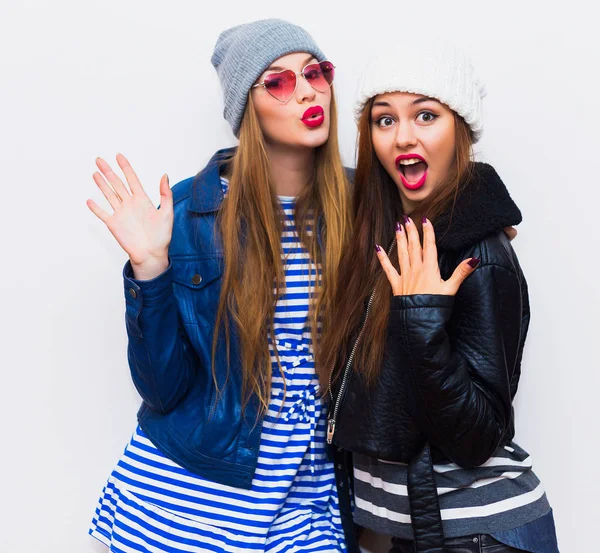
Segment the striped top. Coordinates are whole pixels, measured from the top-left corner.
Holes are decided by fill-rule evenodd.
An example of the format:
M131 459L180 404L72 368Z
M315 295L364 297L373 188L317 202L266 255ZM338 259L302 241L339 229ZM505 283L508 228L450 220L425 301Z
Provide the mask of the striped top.
M271 398L263 423L257 467L250 491L216 483L185 470L163 455L138 427L104 488L89 533L116 552L236 552L240 551L269 552L346 552L333 467L326 454L326 410L318 394L318 380L315 372L308 315L309 295L320 275L320 267L310 266L308 253L299 241L294 222L294 198L279 197L285 217L282 239L282 256L285 267L286 290L277 301L274 330L276 344L269 342L273 371ZM283 378L276 363L276 346L284 374Z
M454 463L434 464L434 469L445 536L449 538L479 534L493 534L532 522L549 513L550 507L541 483L533 472L531 458L526 452L513 442L498 449L486 463L473 469L464 469ZM413 536L407 487L407 464L384 462L365 455L354 454L355 496L355 521L362 526L401 538L412 540Z

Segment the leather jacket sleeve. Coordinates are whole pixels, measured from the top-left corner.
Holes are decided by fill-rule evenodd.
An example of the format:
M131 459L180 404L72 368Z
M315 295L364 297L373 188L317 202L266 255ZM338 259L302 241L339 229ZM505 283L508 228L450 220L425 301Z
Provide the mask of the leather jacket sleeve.
M153 410L165 414L174 408L185 395L191 383L194 367L198 365L198 360L179 321L172 283L172 269L171 264L162 274L151 280L145 281L135 280L129 260L125 266L123 272L126 302L126 326L128 338L128 360L134 384L144 401Z
M525 283L522 273L496 264L482 264L462 285L456 297L439 295L395 296L392 301L389 330L398 337L392 341L407 370L409 391L406 395L410 410L420 429L431 443L453 462L466 468L480 465L487 461L513 427L512 399L520 371L520 363L529 314Z

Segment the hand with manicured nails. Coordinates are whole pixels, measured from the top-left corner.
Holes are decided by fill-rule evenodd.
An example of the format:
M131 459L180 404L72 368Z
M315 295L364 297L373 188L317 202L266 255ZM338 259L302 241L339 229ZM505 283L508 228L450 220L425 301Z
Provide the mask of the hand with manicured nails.
M411 219L405 216L405 224L396 223L396 237L400 274L394 267L385 252L380 246L376 245L377 256L392 287L394 296L420 294L455 295L463 281L473 272L479 263L479 259L473 258L463 261L456 269L450 278L445 282L441 277L438 262L438 257L434 230L432 223L423 217L423 248L418 231Z
M171 240L173 224L173 205L172 194L166 173L160 180L161 209L156 208L144 190L128 160L120 154L115 158L125 177L128 187L102 158L96 158L96 164L100 172L94 172L93 179L115 212L110 215L89 198L86 203L89 208L107 227L125 252L129 255L135 278L142 280L149 280L161 274L168 266L168 248Z

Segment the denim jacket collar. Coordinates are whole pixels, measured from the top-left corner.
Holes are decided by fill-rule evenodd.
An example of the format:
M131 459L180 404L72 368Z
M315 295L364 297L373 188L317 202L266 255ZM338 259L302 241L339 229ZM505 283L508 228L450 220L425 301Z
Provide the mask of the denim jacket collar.
M224 161L231 159L237 148L233 147L219 150L214 154L204 169L194 177L189 206L190 211L201 214L218 211L223 201L224 196L220 180L221 172L224 167ZM324 221L322 213L317 224L318 239L319 247L323 250L322 238Z
M214 154L204 169L194 177L194 181L192 185L191 196L188 210L198 213L208 213L217 211L221 206L224 197L220 181L221 172L224 166L224 161L230 159L236 149L236 147L219 150Z

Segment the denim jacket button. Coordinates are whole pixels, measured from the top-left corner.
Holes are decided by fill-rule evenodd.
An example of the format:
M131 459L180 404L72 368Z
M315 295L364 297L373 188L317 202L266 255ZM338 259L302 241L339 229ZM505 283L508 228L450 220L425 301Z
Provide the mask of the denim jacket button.
M133 299L136 299L137 295L137 294L134 288L130 288L129 291L130 294Z
M198 274L195 274L192 278L192 284L196 285L200 284L202 280L202 276Z

